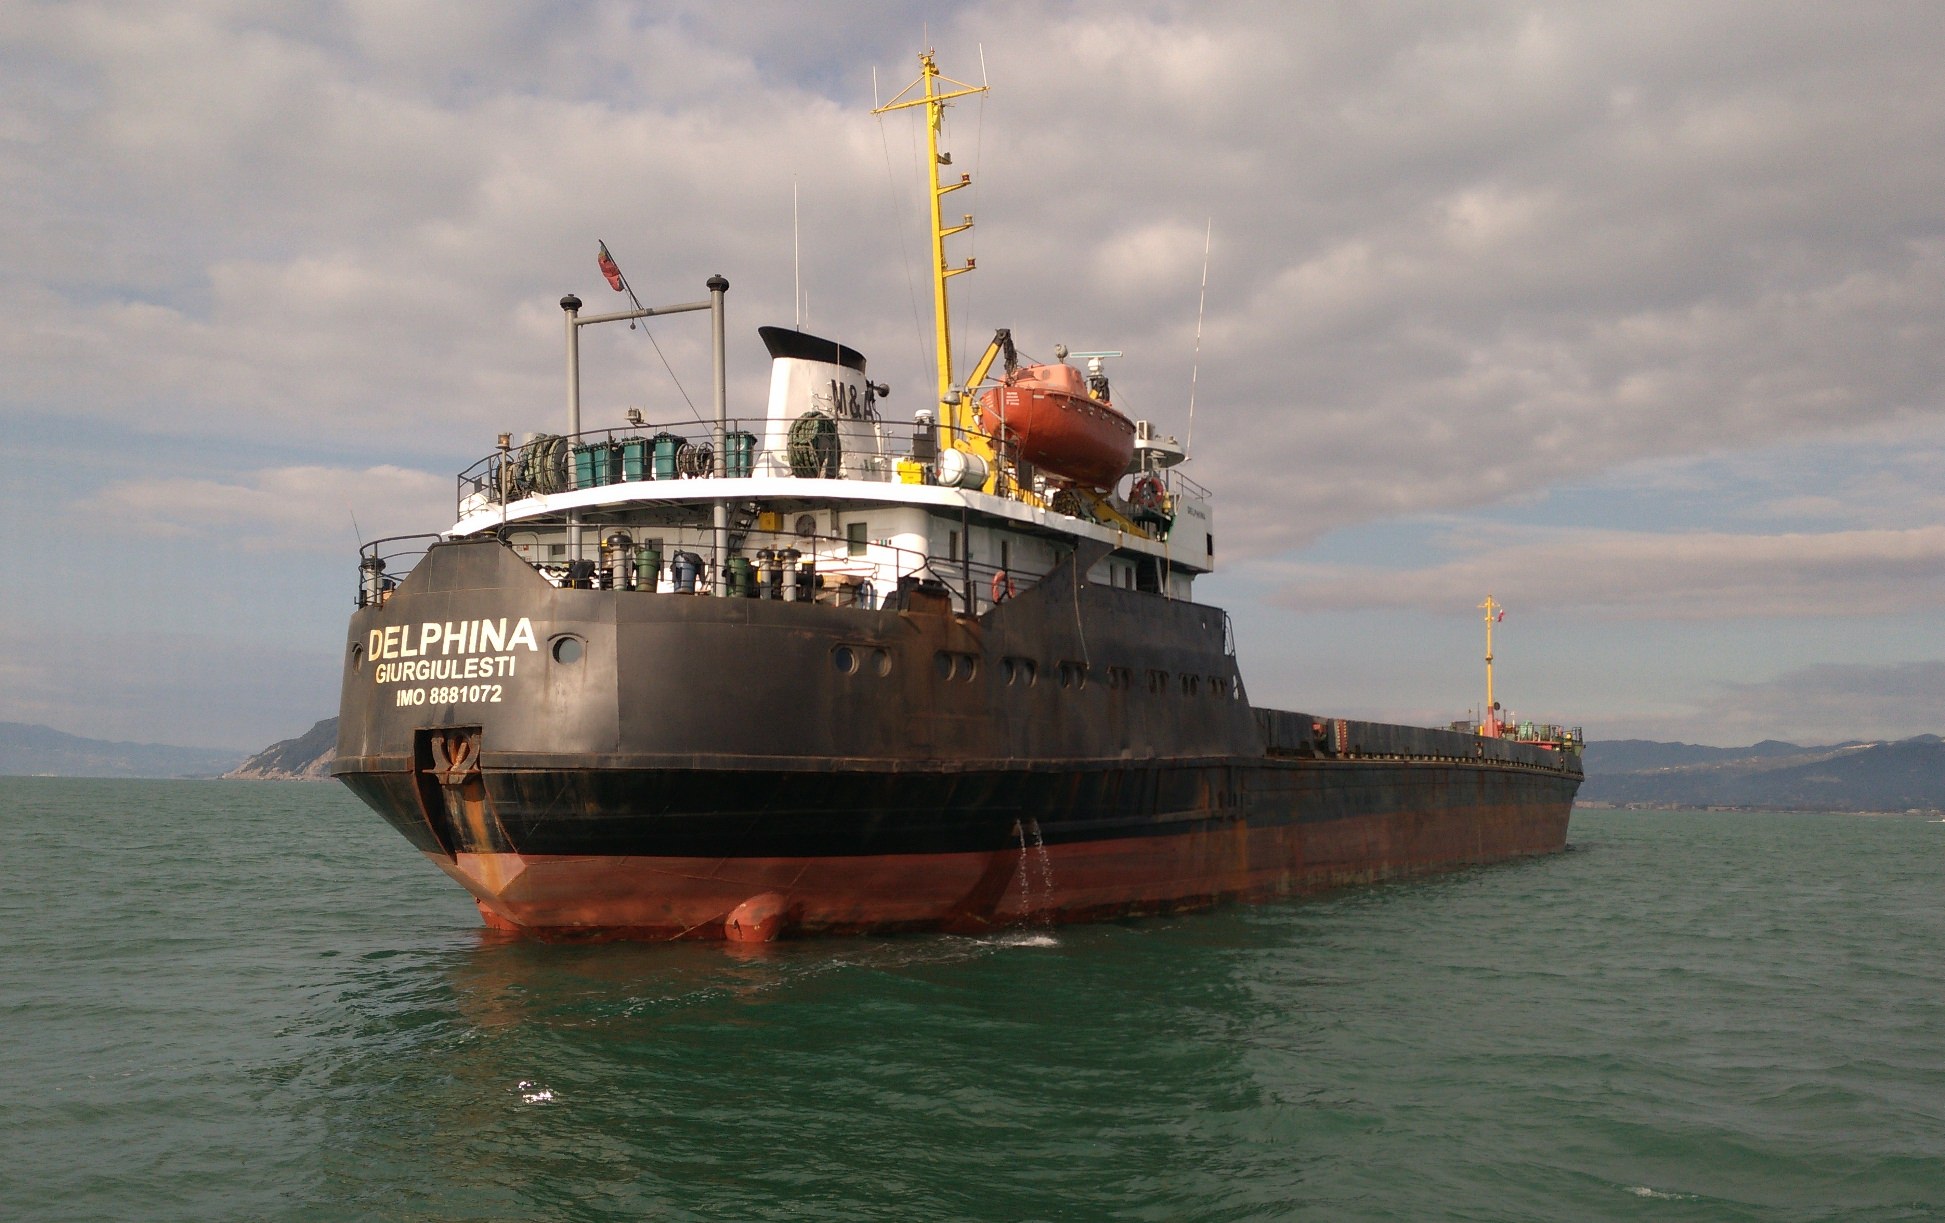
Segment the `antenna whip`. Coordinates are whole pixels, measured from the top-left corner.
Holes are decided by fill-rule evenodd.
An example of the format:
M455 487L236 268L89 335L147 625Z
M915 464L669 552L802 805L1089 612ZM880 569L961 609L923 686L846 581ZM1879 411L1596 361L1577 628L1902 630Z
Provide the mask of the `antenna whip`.
M1193 455L1193 425L1199 367L1199 353L1202 336L1212 229L1212 216L1205 223L1205 248L1198 308L1198 315L1192 367L1191 392L1188 409L1187 452Z

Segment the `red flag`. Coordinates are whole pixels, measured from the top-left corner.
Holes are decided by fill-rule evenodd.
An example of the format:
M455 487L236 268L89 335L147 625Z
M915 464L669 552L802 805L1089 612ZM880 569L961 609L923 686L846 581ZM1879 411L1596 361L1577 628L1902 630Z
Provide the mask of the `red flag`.
M625 290L621 272L602 241L598 246L598 267L613 289L618 292Z
M1497 621L1503 621L1505 614L1503 610L1498 613L1497 618L1496 616Z

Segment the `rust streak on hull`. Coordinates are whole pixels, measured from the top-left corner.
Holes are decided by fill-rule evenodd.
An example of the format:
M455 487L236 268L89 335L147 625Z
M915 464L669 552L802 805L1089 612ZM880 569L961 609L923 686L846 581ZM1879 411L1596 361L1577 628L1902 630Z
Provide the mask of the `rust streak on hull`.
M1495 861L1552 853L1564 848L1567 811L1519 808L1485 812L1461 823L1404 812L1317 824L1252 827L1240 821L1206 831L976 852L718 859L640 855L586 856L504 853L426 854L474 895L489 926L544 936L661 939L725 937L725 920L751 897L780 896L781 931L797 935L936 930L964 932L1200 909L1227 902L1295 896L1343 886L1419 876Z

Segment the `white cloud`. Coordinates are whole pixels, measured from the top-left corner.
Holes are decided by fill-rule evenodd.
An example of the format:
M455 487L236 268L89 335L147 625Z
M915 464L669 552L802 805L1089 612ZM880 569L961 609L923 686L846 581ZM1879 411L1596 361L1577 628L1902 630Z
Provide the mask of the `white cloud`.
M951 75L978 80L982 42L995 90L955 107L947 132L979 226L958 246L980 271L954 281L958 330L974 342L1000 324L1041 357L1058 341L1128 353L1113 369L1119 402L1183 437L1205 220L1214 224L1191 474L1217 491L1224 555L1268 565L1335 529L1399 515L1454 517L1700 456L1870 437L1887 457L1877 478L1794 492L1750 513L1751 532L1460 533L1452 562L1416 573L1293 567L1304 606L1476 603L1483 569L1504 596L1629 617L1792 617L1927 606L1938 594L1936 449L1896 461L1945 411L1945 162L1945 85L1929 49L1945 40L1945 8L1710 5L1333 7L996 1L957 7L590 3L564 8L357 1L335 6L15 4L0 18L0 367L0 418L46 422L77 450L133 432L248 460L116 484L88 505L165 531L211 523L280 546L355 506L367 533L446 525L449 477L416 471L445 455L455 470L490 449L494 432L553 427L561 402L559 295L607 298L591 260L604 237L651 301L690 300L712 271L731 277L732 403L760 404L765 378L753 326L791 318L791 192L799 186L812 325L867 352L899 413L928 399L926 302L901 261L918 257L913 116L868 117L873 62L886 96L913 75L912 50L929 35ZM587 338L586 419L605 424L631 403L662 419L688 415L648 344L612 327ZM707 329L672 320L655 331L694 398L707 388ZM1765 535L1766 514L1840 532ZM381 504L398 506L395 525L362 520Z
M218 537L252 547L342 553L354 524L364 539L437 531L450 526L455 514L453 479L392 466L378 466L361 469L297 466L263 470L235 480L157 477L112 483L72 508L91 517L105 515L133 532L158 535Z
M260 642L212 631L131 628L120 632L7 622L0 622L0 718L50 726L86 738L251 750L301 732L329 712L336 685L339 642Z
M1610 718L1599 730L1603 737L1690 741L1735 747L1773 738L1811 746L1849 740L1894 739L1945 732L1945 662L1927 660L1885 664L1819 664L1751 682L1718 684L1698 694L1692 702L1649 717Z
M1276 568L1286 574L1277 602L1298 610L1381 608L1438 609L1466 605L1488 590L1509 606L1532 609L1572 609L1585 616L1662 620L1878 616L1930 609L1945 599L1945 526L1765 535L1704 532L1673 534L1587 530L1498 530L1455 540L1458 558L1428 568L1390 569L1350 565L1295 564Z

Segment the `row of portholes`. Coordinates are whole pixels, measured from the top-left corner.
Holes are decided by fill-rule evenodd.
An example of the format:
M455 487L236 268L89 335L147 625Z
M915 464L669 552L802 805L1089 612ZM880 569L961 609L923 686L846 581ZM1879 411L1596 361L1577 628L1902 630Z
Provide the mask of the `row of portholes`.
M1166 670L1148 669L1145 673L1147 690L1152 694L1165 694L1178 680L1181 693L1186 696L1200 696L1205 688L1209 695L1218 698L1241 698L1241 688L1228 678L1190 674L1173 677ZM1084 663L1064 661L1059 664L1059 683L1063 689L1081 689L1088 685L1091 669ZM1107 687L1111 690L1133 690L1136 686L1135 673L1131 668L1111 665L1104 668Z
M1145 686L1149 693L1157 695L1165 694L1178 684L1182 696L1199 696L1206 690L1209 695L1218 698L1241 698L1241 687L1225 677L1184 674L1174 677L1167 670L1147 669L1144 674ZM1116 690L1133 690L1136 686L1136 678L1133 669L1119 666L1106 667L1108 688Z
M957 680L970 681L978 675L978 655L947 651L940 651L935 654L935 670L940 680L945 681Z
M831 656L835 668L840 674L853 675L867 669L878 677L888 676L891 666L888 652L881 648L869 648L840 645L833 648Z

